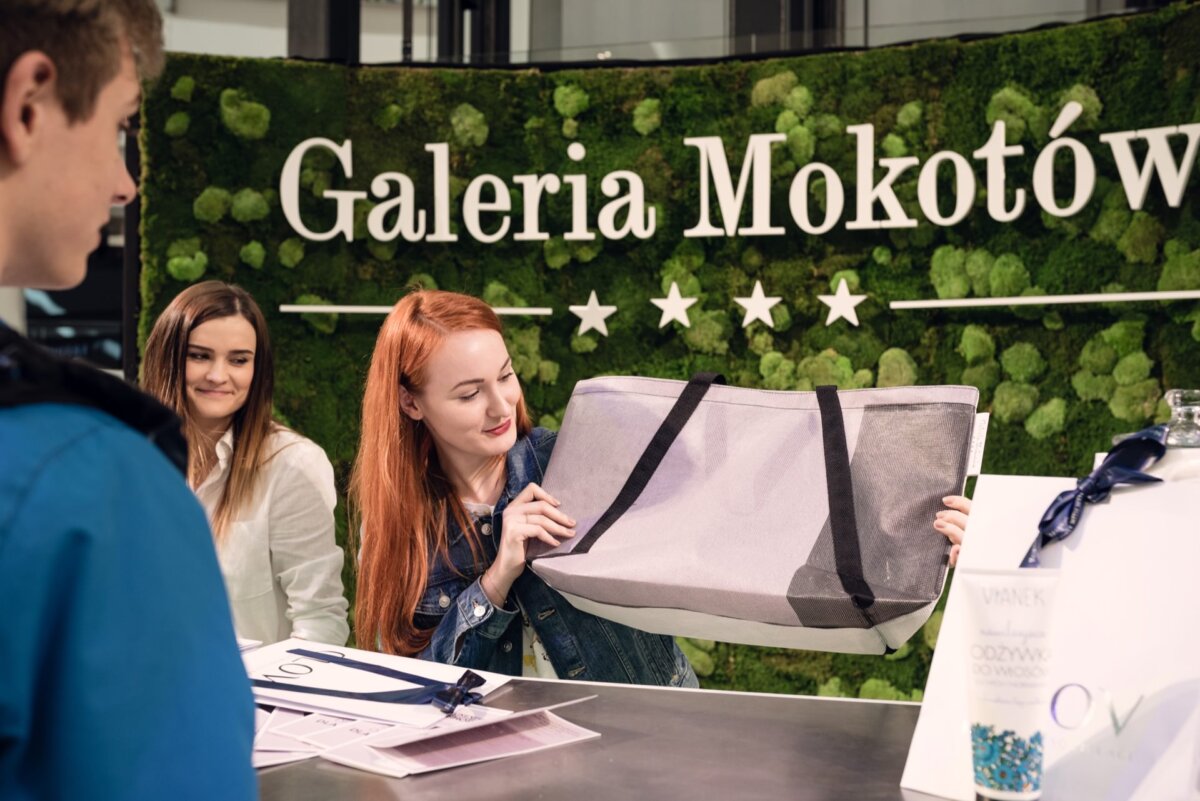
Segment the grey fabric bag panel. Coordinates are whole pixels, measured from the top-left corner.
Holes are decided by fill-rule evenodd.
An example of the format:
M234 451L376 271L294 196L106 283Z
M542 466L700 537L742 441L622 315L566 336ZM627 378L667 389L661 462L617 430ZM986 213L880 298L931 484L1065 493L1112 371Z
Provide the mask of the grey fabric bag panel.
M949 544L932 526L943 496L962 492L978 394L974 387L936 386L813 392L783 392L714 385L689 391L695 407L661 457L629 508L589 534L630 480L631 473L676 405L689 382L633 377L605 377L580 382L574 389L543 484L577 522L577 536L552 549L534 548L530 566L539 576L583 610L651 632L755 644L859 653L881 653L901 646L926 621L943 588ZM827 449L836 467L828 480ZM837 444L839 426L845 445Z

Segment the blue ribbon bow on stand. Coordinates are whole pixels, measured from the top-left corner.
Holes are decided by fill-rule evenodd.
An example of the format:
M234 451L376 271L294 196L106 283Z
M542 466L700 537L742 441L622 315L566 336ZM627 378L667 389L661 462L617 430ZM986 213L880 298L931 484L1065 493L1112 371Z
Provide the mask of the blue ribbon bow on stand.
M1097 468L1088 476L1079 480L1075 489L1062 492L1045 512L1039 524L1039 535L1022 560L1021 567L1039 567L1041 548L1052 542L1063 540L1070 535L1078 524L1087 504L1106 501L1115 486L1122 484L1137 484L1160 482L1160 478L1146 474L1142 470L1162 457L1166 450L1167 425L1156 425L1135 433L1115 445Z

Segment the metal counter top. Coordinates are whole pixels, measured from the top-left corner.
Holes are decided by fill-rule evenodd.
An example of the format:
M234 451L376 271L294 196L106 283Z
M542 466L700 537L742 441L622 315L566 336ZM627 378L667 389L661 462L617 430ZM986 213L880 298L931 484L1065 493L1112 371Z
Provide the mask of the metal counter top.
M532 754L400 779L387 778L315 759L264 770L259 774L261 798L267 801L381 801L395 799L450 801L569 799L581 801L772 799L871 801L903 799L910 801L933 798L898 787L919 710L917 705L804 697L540 681L515 680L490 698L488 704L517 711L595 694L599 697L561 710L561 717L601 733L601 738Z

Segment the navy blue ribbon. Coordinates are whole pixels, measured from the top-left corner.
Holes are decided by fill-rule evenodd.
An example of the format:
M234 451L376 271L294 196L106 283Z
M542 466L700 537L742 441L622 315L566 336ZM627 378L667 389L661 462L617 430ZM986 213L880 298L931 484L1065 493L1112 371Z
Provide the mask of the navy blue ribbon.
M1122 484L1139 484L1159 482L1160 478L1146 474L1142 470L1162 457L1166 450L1167 425L1157 425L1136 432L1114 446L1098 467L1088 476L1079 480L1075 489L1062 492L1047 509L1038 526L1039 534L1021 562L1021 567L1039 567L1041 548L1052 542L1063 540L1071 534L1078 524L1087 505L1106 501L1115 486Z
M486 683L484 679L470 670L465 671L456 683L452 684L366 662L305 649L289 649L289 653L420 685L410 689L368 692L358 692L301 686L268 680L252 679L251 686L333 697L389 703L422 704L431 703L447 714L452 713L458 705L468 705L479 701L483 696L470 691Z
M442 686L446 683L426 677L338 655L313 651L301 648L288 649L288 653L328 663L372 673L383 676L400 680L425 687L436 686Z

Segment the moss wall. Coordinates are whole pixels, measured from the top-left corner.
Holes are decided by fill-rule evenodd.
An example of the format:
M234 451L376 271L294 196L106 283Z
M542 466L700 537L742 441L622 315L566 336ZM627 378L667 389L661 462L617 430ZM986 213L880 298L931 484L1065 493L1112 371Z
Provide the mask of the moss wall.
M511 321L509 343L536 420L556 426L576 380L605 373L684 377L699 369L723 371L737 385L800 388L833 381L844 387L907 383L973 383L993 417L984 470L999 473L1082 475L1113 435L1162 417L1161 391L1172 386L1200 386L1200 306L1196 302L892 312L890 299L1200 288L1200 239L1195 170L1180 208L1169 209L1155 180L1143 212L1130 213L1101 133L1199 121L1200 9L1186 4L1150 14L965 43L952 40L865 52L679 67L605 68L569 71L364 68L175 55L143 107L143 339L155 316L186 281L216 277L248 287L267 312L279 360L277 406L281 417L326 448L343 480L355 451L361 386L379 317L279 314L280 303L392 304L412 280L482 296L495 305L552 306L554 316ZM456 222L460 194L472 176L580 172L565 151L572 140L584 143L593 221L600 206L599 177L618 168L640 172L660 220L651 239L568 244L570 202L564 194L543 204L543 228L559 235L547 242L479 244L462 231L456 244L370 242L361 205L357 241L302 242L287 225L277 200L280 170L293 146L312 136L354 141L354 178L347 181L327 153L309 154L302 175L302 208L310 227L331 225L333 204L316 196L326 188L367 189L372 176L389 169L412 175L423 207L429 208L432 165L425 143L449 142ZM848 184L855 177L849 124L874 123L880 156L954 151L968 155L984 143L998 118L1028 153L1008 162L1009 187L1029 187L1034 160L1060 107L1067 99L1079 99L1086 111L1069 132L1090 147L1101 178L1085 211L1062 221L1043 214L1032 198L1018 221L998 224L984 212L982 164L974 162L981 189L974 210L958 226L848 232L842 224L820 237L802 235L786 215L790 176L809 159L829 163ZM911 697L925 682L938 616L905 652L882 659L693 643L686 645L710 687ZM774 210L785 237L684 239L699 210L698 158L683 137L721 135L736 172L748 135L776 131L789 135L774 159ZM842 279L869 296L857 309L861 325L825 324L826 308L817 301ZM593 290L620 311L608 320L609 336L575 335L579 320L565 310ZM745 330L734 297L748 295L756 280L782 299L771 331L758 322ZM692 327L658 328L659 312L648 299L663 296L673 280L701 301L690 309ZM916 172L909 170L897 193L916 217Z

